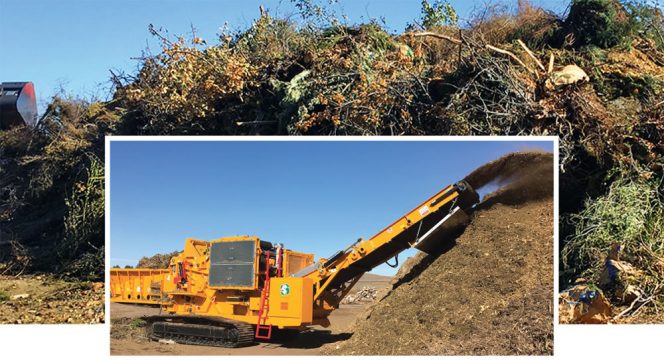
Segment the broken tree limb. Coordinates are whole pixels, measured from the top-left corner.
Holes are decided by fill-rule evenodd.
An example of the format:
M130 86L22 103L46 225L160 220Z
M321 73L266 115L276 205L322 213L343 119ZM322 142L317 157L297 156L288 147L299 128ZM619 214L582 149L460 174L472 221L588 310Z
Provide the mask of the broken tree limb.
M518 39L517 42L535 62L541 69L542 71L546 71L545 67L543 65L535 56L532 52L521 39Z
M484 45L486 48L497 52L502 54L507 55L517 62L523 67L531 73L536 75L536 72L528 67L525 63L519 59L516 55L509 51L499 48L496 47L489 44Z
M552 73L554 65L554 55L555 54L551 53L549 59L548 67L547 71L547 75L548 74Z
M455 44L459 45L463 43L462 40L446 35L441 34L432 32L419 32L415 33L407 33L403 35L410 35L416 37L423 37L428 36L440 39L446 40Z
M403 35L408 35L416 37L425 37L427 36L445 40L453 43L459 45L463 44L462 40L447 35L431 32L410 32ZM537 75L535 71L531 69L513 53L503 49L491 45L487 43L485 46L486 48L509 56L517 62L523 67L531 73ZM537 60L529 49L519 40L520 43L526 50L535 60L542 69L545 70L542 64Z
M239 121L234 123L238 126L251 125L252 125L273 124L278 122L277 121L268 120L270 121L262 121L258 120L256 121L249 121L243 122Z
M634 314L643 306L649 302L653 301L654 296L651 296L647 298L640 297L636 298L630 305L629 307L624 310L619 314L612 319L613 321L617 320L627 314L631 312ZM639 304L635 309L635 304L636 306L638 302Z

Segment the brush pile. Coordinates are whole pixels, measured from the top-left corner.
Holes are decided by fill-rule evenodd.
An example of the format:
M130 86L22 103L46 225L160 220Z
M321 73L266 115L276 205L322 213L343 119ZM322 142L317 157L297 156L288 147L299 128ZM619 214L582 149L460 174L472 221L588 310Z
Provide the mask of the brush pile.
M49 106L37 129L22 127L0 133L0 240L0 274L20 274L24 272L41 272L56 273L69 278L96 280L103 279L104 251L104 194L103 137L109 129L96 112L105 112L101 106L69 99L55 98Z
M174 252L163 254L156 254L150 257L143 257L137 262L136 268L162 269L168 268L170 263L171 258L183 252L181 251L174 251Z
M357 304L368 303L372 302L377 299L378 291L376 288L370 287L365 287L353 294L347 296L342 299L341 304Z
M149 31L163 43L160 52L143 56L137 74L114 74L114 98L102 104L55 98L37 130L19 128L0 134L0 221L4 272L41 269L87 277L101 274L103 246L103 179L99 169L104 134L147 135L179 134L384 135L556 135L560 137L561 231L564 266L560 271L563 288L581 276L596 283L599 267L614 241L626 243L624 257L652 277L641 286L651 306L662 301L663 274L654 272L654 261L664 254L661 232L655 225L663 223L661 210L664 157L664 20L660 9L640 2L609 0L573 0L568 13L560 16L519 1L518 10L489 5L463 25L450 7L423 1L422 20L401 34L389 34L376 22L346 26L312 2L294 0L304 17L299 23L272 16L265 10L248 30L223 33L215 46L198 37L174 37L152 26ZM629 194L629 204L652 205L644 210L611 203ZM597 235L612 233L615 221L625 221L610 241ZM615 220L628 214L635 215L628 220Z

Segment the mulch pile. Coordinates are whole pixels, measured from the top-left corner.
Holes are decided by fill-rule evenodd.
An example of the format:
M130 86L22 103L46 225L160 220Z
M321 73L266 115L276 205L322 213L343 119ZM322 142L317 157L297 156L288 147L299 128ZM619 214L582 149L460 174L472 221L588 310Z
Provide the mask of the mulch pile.
M359 321L353 329L354 335L330 353L340 355L552 355L553 348L553 209L551 200L543 200L516 206L497 205L476 213L472 222L450 250L434 260L417 276L406 274L404 283L398 282L390 293L373 307L367 318Z

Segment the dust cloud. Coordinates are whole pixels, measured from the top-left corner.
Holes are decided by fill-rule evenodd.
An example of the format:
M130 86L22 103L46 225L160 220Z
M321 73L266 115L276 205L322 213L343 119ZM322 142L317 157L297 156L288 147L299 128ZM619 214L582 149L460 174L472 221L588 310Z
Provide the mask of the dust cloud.
M529 201L553 197L553 174L554 166L552 153L536 151L510 153L500 158L485 164L464 178L476 191L490 185L497 185L498 189L485 195L481 203L486 206L498 203L512 205L525 203Z

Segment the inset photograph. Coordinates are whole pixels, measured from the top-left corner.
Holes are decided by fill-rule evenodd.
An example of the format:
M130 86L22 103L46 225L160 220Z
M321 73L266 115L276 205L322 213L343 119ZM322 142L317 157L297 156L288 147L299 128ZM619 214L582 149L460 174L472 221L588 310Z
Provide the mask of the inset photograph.
M110 239L111 355L553 355L554 264L554 189L557 165L557 138L428 138L421 140L391 138L318 140L314 138L276 141L250 137L238 140L183 137L150 139L108 137Z

